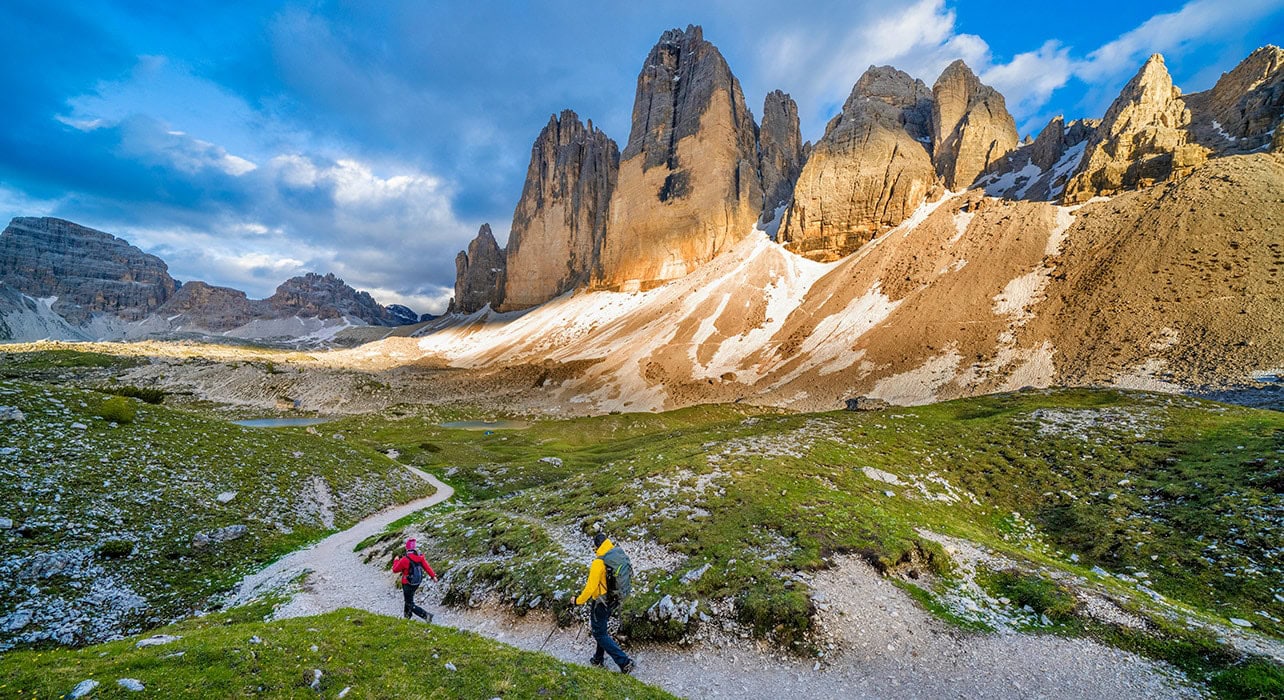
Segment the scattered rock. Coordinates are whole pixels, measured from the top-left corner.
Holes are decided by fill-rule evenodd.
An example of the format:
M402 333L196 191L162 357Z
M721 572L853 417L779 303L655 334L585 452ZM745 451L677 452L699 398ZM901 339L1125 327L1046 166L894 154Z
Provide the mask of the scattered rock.
M262 640L259 636L255 635L248 640L250 644L256 644L254 645L262 644Z
M9 518L0 518L0 530L5 530L12 529L14 525L14 521Z
M314 690L319 691L322 677L323 677L323 672L319 669L313 669L311 676L311 681L308 685Z
M239 524L198 533L192 537L191 546L198 549L238 539L248 532L247 525Z
M445 669L452 672L456 672L458 669L454 664L450 662L446 662L444 665Z
M546 457L539 459L539 462L549 464L556 467L561 467L563 464L563 460L559 458L555 457Z
M1237 618L1229 618L1229 621L1233 624L1239 627L1246 628L1250 628L1254 625L1249 621L1243 619Z
M0 631L9 632L16 632L26 627L33 620L33 615L31 611L27 610L20 610L0 619Z
M122 678L117 680L117 685L127 690L134 692L140 692L145 690L144 684L139 680L131 678Z
M351 690L351 686L346 686L335 696L338 698L343 698L347 696Z
M218 494L215 500L221 504L226 504L232 501L238 495L238 491L226 491Z
M0 422L17 422L25 420L25 415L22 411L15 407L7 406L0 406Z
M88 426L86 424L79 422L73 422L70 427L74 429L83 430L87 430Z
M66 698L76 699L85 697L92 693L100 684L97 680L88 679L79 683L67 694Z
M680 582L685 585L688 585L697 581L711 568L712 564L707 562L700 567L692 570L688 572L681 577Z
M683 601L666 594L665 596L647 610L646 615L649 620L656 622L672 621L685 625L696 613L697 601Z
M155 635L141 640L135 643L136 648L140 648L147 647L165 645L181 639L181 636L169 635Z

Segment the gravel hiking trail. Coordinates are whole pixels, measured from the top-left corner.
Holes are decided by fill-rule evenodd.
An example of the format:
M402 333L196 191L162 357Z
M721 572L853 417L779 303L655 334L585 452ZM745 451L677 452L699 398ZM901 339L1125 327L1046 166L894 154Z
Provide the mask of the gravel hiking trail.
M1182 675L1171 667L1085 639L1017 633L980 634L961 631L933 617L861 560L847 557L830 570L816 574L814 588L827 602L819 623L836 645L819 660L793 657L751 640L732 638L719 645L632 644L627 649L638 663L635 677L681 696L696 698L764 698L784 695L817 699L898 697L903 698L1199 698L1203 694L1185 684ZM406 467L438 488L436 494L383 511L314 545L288 555L244 579L226 604L238 606L270 591L294 591L290 599L275 610L274 618L309 616L347 607L393 616L401 615L402 598L384 561L366 565L354 547L395 520L451 498L454 490L429 474ZM581 625L554 630L552 616L537 611L520 618L498 610L442 608L440 587L426 581L420 602L434 614L436 624L469 630L522 649L542 651L564 661L586 665L595 645Z

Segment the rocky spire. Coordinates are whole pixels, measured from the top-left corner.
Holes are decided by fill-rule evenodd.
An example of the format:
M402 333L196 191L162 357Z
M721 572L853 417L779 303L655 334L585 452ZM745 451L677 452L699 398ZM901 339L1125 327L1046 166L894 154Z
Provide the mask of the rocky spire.
M522 194L515 211L506 253L506 278L502 297L504 310L527 308L547 301L565 292L587 284L599 265L601 246L605 235L609 203L618 176L619 150L615 142L590 124L584 125L573 111L567 110L551 118L534 143Z
M1004 97L991 87L984 85L962 60L956 60L944 70L933 87L932 125L933 129L933 158L936 171L948 189L955 190L967 189L978 175L1017 145L1018 137L1013 118L1006 109Z
M879 233L905 220L931 193L938 182L929 151L931 136L932 94L922 81L889 66L869 68L854 87L841 112L829 124L803 168L779 237L791 249L814 259L828 260L847 255Z
M72 323L84 323L94 313L111 313L129 321L139 320L160 306L175 293L178 283L169 275L167 266L160 258L146 253L113 235L57 218L17 217L0 235L0 281L33 298L58 297L53 310Z
M455 295L451 302L449 312L471 313L479 310L489 304L495 309L502 301L502 293L505 275L505 260L504 251L498 245L488 224L483 224L475 238L470 243L466 252L462 250L456 257Z
M1112 195L1122 190L1143 187L1187 173L1206 159L1207 149L1191 141L1187 127L1191 121L1191 114L1181 96L1180 90L1174 86L1161 55L1155 53L1129 82L1108 110L1095 134L1089 141L1080 168L1066 187L1064 199L1067 203L1082 202L1099 195Z
M1274 46L1265 46L1255 51L1228 73L1224 73L1212 89L1187 96L1185 100L1192 114L1192 129L1201 144L1209 147L1219 155L1253 152L1270 144L1276 126L1284 116L1284 49Z
M765 222L771 219L777 207L788 202L806 159L800 129L797 105L791 96L777 89L767 95L764 102L762 122L759 136L760 156L760 169L764 194L761 220Z
M634 290L679 277L733 245L751 231L762 204L756 145L757 130L738 83L718 50L703 38L701 27L690 26L685 30L667 30L650 52L638 78L630 137L621 157L617 187L611 199L609 220L602 250L602 264L595 287Z

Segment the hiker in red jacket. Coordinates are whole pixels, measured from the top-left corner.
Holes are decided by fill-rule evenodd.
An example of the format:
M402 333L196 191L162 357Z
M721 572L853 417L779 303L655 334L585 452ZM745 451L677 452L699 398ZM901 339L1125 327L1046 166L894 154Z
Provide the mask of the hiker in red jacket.
M436 582L437 576L424 557L417 552L416 548L417 542L412 538L406 541L406 555L395 560L392 567L392 572L402 574L401 580L404 602L404 617L409 620L413 614L419 616L427 622L432 622L433 615L414 603L414 596L425 575Z

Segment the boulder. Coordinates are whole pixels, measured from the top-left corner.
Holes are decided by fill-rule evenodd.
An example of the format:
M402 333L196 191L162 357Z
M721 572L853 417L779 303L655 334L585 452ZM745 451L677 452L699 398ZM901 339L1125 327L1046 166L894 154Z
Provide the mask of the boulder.
M142 648L146 647L166 645L183 638L177 635L170 635L158 634L142 639L135 643L135 648Z
M455 295L448 310L453 313L473 313L489 305L495 309L501 304L505 273L505 254L496 241L488 224L483 224L474 240L469 245L467 251L461 251L456 258Z
M806 152L801 136L797 105L791 97L779 89L768 94L764 101L762 122L759 134L759 166L762 179L763 199L760 221L765 223L771 220L777 208L788 203L806 159Z
M567 110L551 118L534 143L522 194L516 208L506 251L506 276L502 298L504 310L521 309L540 304L573 289L587 285L599 267L600 253L606 230L609 203L616 184L620 157L617 144L589 121L586 126L573 111Z
M133 692L141 692L145 690L145 685L139 680L131 678L122 678L117 680L117 685L126 690Z
M830 121L822 139L817 143L801 173L778 237L792 251L825 262L847 255L882 232L900 223L937 191L937 173L930 157L932 94L922 82L890 66L870 67L855 85L840 114Z
M25 420L25 415L22 411L15 407L7 406L0 406L0 422L20 422Z
M592 285L597 288L620 290L646 289L680 277L729 248L751 233L762 205L755 123L745 104L741 88L719 51L703 37L702 28L690 25L686 30L667 30L651 50L638 77L630 137L621 155L617 185L612 196L600 270Z
M1087 144L1084 157L1077 172L1067 185L1063 198L1066 204L1084 202L1096 196L1110 196L1127 189L1137 189L1185 175L1206 160L1209 150L1193 141L1187 128L1191 122L1191 113L1171 79L1161 55L1155 53L1124 88L1107 112L1099 127Z
M75 700L89 696L100 684L97 680L87 679L77 684L65 697Z
M212 530L200 532L193 536L191 544L193 548L202 548L235 540L247 534L248 527L242 524L238 524Z
M1004 97L991 87L984 85L962 60L957 60L946 67L932 88L933 163L946 188L956 190L967 189L980 174L1017 146L1018 136L1013 117L1007 112Z
M890 407L889 403L881 399L862 396L847 399L845 403L845 410L850 411L878 411L886 409Z

